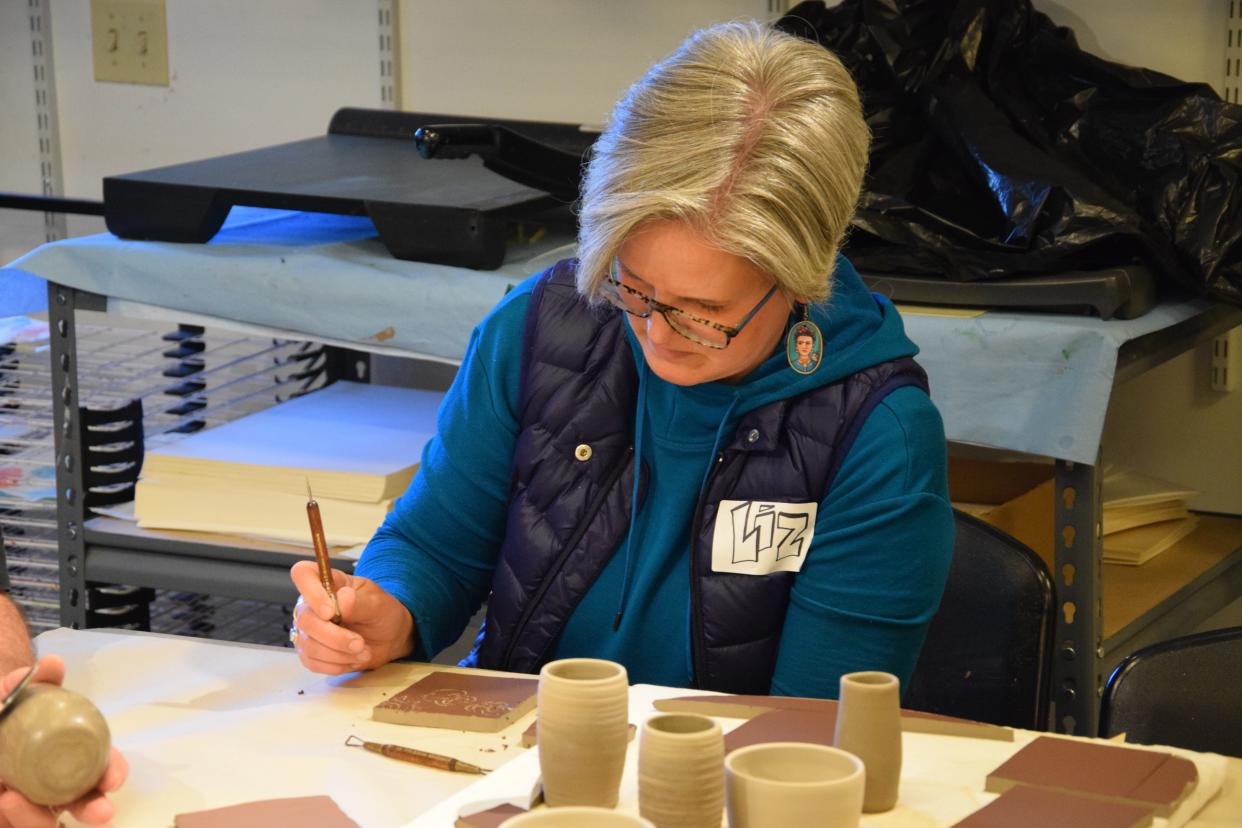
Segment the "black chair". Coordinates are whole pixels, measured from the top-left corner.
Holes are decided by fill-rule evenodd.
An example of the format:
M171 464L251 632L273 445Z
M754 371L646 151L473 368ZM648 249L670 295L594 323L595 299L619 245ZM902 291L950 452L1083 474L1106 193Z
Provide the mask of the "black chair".
M1001 725L1040 730L1047 730L1050 674L1056 610L1053 584L1046 565L1033 551L1009 535L973 517L955 510L956 537L954 555L941 604L931 623L926 640L903 700L904 707Z
M1102 737L1125 733L1129 742L1167 745L1242 757L1242 627L1234 627L1179 637L1143 648L1124 658L1108 679L1102 700L1099 731Z

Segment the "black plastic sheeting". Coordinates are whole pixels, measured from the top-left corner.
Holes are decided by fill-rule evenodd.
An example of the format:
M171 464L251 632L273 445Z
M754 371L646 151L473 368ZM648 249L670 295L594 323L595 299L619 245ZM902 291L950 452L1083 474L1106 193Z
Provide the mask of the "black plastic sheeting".
M977 281L1010 276L1088 270L1138 262L1150 266L1161 280L1242 305L1242 219L1237 182L1242 172L1242 106L1225 102L1206 84L1185 83L1157 72L1112 63L1079 49L1071 30L1057 26L1025 0L847 0L829 9L824 2L803 2L776 23L779 28L819 42L840 56L859 84L874 142L869 173L846 252L860 269Z

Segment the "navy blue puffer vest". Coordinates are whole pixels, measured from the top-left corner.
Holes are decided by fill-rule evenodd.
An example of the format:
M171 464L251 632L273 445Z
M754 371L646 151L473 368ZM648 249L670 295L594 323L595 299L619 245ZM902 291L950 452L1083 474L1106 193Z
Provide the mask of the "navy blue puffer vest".
M575 260L558 263L539 280L530 300L525 338L517 441L505 537L495 570L484 630L466 663L486 668L535 673L547 660L566 621L627 535L635 469L633 439L638 379L621 312L608 307L590 308L577 293L574 280ZM911 358L878 364L835 383L746 412L722 446L693 516L691 567L691 643L695 687L737 693L766 694L769 689L794 573L776 572L760 576L712 572L711 560L712 533L718 505L724 499L820 503L858 430L872 409L890 390L910 384L926 389L926 375ZM639 499L645 494L645 470L640 468Z

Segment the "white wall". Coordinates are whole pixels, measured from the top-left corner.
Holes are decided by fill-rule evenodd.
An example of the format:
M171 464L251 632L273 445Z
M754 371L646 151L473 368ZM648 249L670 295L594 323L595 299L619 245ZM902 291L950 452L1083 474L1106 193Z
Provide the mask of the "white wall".
M1116 463L1202 492L1189 501L1191 508L1204 511L1242 515L1242 391L1221 392L1210 389L1211 343L1207 342L1115 388L1102 437L1104 462Z
M327 0L167 0L170 86L163 87L97 82L93 79L89 3L84 0L51 0L50 11L65 195L100 200L103 177L321 134L338 106L379 106L378 22L374 3ZM0 0L0 189L37 193L39 188L29 30L25 0ZM13 257L13 236L24 229L31 213L15 229L9 212L0 216L0 251L5 261ZM101 219L69 217L70 235L102 230ZM27 246L41 242L41 236L27 240Z
M53 2L56 83L59 101L61 142L66 193L100 199L103 176L248 149L323 133L333 112L342 105L379 106L377 20L373 3L324 0L167 0L170 86L164 87L95 82L92 71L89 4L78 0Z
M376 5L368 0L167 0L171 86L157 87L94 82L91 69L88 1L44 0L50 2L65 188L70 196L98 198L102 176L195 159L321 133L337 106L379 106ZM605 119L613 102L649 63L675 46L688 31L710 22L742 16L767 17L769 0L633 0L624 3L601 0L402 0L400 13L404 108L597 123ZM1056 22L1074 26L1083 45L1109 57L1220 85L1224 50L1224 0L1035 0ZM25 0L0 0L0 190L37 191L38 183L28 25Z
M1107 59L1131 65L1155 69L1183 80L1208 83L1220 94L1224 77L1228 0L1033 0L1034 6L1058 24L1073 29L1081 48Z
M0 0L0 191L36 194L41 192L38 149L34 111L34 81L30 48L29 22L26 3ZM43 215L28 211L0 210L0 264L10 261L43 239Z
M342 106L380 107L377 5L371 0L167 0L170 86L160 87L95 82L92 75L89 8L87 0L43 0L50 3L65 195L100 199L103 176L229 153L323 133L333 111ZM405 107L473 114L589 122L602 122L618 94L650 64L696 26L737 16L767 16L768 0L711 0L607 2L600 0L459 0L453 2L403 1L400 10ZM26 0L0 0L0 190L37 193L40 189ZM0 210L0 260L8 261L43 240L40 214ZM100 219L70 216L70 236L103 230Z
M738 18L767 19L767 0L704 0L607 2L603 0L528 0L506 3L493 0L405 0L401 14L404 109L589 124L604 124L616 99L655 61L674 49L689 33L709 23Z

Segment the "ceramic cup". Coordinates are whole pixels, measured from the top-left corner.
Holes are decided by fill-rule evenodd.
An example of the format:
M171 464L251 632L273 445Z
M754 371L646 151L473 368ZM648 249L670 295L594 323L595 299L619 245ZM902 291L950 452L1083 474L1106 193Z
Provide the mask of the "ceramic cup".
M774 826L821 826L825 828L856 828L861 818L865 772L862 762L855 756L839 749L810 743L774 742L748 746L729 753L725 760L728 825L732 828L770 828Z
M651 717L642 727L639 754L639 793L640 813L658 828L719 828L724 805L724 747L722 730L713 720L705 716L685 714L665 714Z
M38 805L61 805L77 799L95 787L107 767L110 753L110 733L105 720L96 707L85 697L55 685L37 683L29 685L0 720L0 779Z
M501 823L501 828L654 828L651 822L640 817L603 808L570 806L557 808L538 809L512 817Z
M541 670L538 688L537 744L545 802L552 807L576 805L612 808L616 806L628 741L628 680L625 668L617 663L596 659L566 659L548 663Z
M885 672L870 671L845 674L840 679L839 704L835 728L835 746L859 757L867 768L863 809L867 814L891 810L897 802L902 761L902 745L899 680L895 675Z

